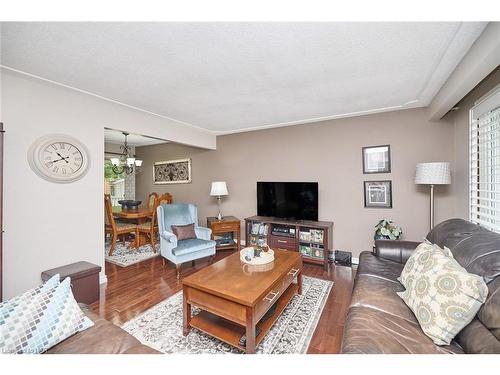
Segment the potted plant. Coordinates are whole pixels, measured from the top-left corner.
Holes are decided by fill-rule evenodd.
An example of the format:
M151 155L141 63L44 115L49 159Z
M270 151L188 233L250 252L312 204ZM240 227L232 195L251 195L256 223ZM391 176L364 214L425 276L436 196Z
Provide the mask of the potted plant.
M375 227L375 233L374 238L375 240L384 239L397 240L401 238L403 233L401 227L397 226L394 222L386 219L381 219Z

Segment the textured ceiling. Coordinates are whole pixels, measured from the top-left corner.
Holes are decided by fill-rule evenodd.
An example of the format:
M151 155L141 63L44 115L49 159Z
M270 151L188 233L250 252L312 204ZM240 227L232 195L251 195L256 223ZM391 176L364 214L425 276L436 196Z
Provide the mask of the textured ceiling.
M26 72L219 133L226 133L395 109L426 106L485 27L487 23L441 23L2 23L2 65Z

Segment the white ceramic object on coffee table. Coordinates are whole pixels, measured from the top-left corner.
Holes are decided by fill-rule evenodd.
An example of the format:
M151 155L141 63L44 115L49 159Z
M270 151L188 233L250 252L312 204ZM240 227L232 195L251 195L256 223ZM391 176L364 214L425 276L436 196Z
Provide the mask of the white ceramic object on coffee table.
M274 252L271 248L266 252L262 251L260 257L254 257L249 261L248 262L245 258L246 254L249 249L252 249L252 247L245 247L247 248L243 248L240 252L240 260L245 263L247 264L254 265L261 265L270 263L274 261Z

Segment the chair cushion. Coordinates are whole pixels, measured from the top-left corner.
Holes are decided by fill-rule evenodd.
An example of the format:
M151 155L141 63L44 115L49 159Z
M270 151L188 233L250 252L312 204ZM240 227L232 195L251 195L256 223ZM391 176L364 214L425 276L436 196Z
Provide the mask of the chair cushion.
M147 221L147 222L139 224L137 224L137 227L140 229L146 230L150 230L151 228L151 221ZM157 228L157 225L155 225L155 228Z
M116 226L118 230L123 231L127 230L134 231L135 231L137 225L135 224L128 223L124 222L116 222Z
M456 260L431 246L430 250L415 252L408 261L407 265L413 260L416 270L413 277L406 279L406 291L398 294L413 311L423 331L438 345L448 345L455 336L467 325L471 322L486 299L488 294L488 289L482 277L467 272Z
M194 223L190 223L192 224L180 225L171 225L172 231L177 237L178 241L180 241L190 239L195 239L197 238L194 227Z
M180 256L207 249L208 248L214 246L215 242L216 241L197 239L188 239L186 240L178 241L178 245L172 251L175 256Z

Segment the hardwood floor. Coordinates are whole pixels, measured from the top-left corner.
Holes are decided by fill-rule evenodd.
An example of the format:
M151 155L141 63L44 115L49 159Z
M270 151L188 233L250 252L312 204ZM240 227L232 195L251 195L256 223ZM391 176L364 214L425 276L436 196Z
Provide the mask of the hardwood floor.
M181 290L181 280L177 280L175 267L172 263L163 266L161 256L124 268L106 262L106 274L109 282L101 288L101 300L91 305L94 310L108 320L119 326L172 295ZM339 353L345 317L347 308L350 302L355 270L349 267L330 265L329 270L325 271L321 265L304 264L303 274L305 275L334 281L334 285L326 303L321 317L308 349L308 353ZM180 279L208 265L208 260L199 260L193 268L190 263L182 265ZM217 252L216 261L232 253L231 251Z

